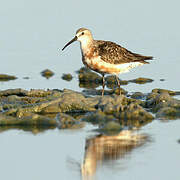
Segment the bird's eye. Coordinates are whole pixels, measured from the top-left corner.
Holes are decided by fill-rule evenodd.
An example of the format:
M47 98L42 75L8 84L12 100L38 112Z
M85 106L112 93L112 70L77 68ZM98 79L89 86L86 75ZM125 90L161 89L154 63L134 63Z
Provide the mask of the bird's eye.
M81 35L84 35L84 32L82 32Z

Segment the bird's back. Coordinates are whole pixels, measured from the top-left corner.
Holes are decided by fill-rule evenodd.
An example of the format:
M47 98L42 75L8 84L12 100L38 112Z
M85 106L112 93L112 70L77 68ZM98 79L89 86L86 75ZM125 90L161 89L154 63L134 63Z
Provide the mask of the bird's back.
M148 64L149 63L144 60L150 60L154 58L151 56L145 56L138 54L132 52L124 48L117 44L110 41L94 40L94 49L95 53L99 55L103 61L107 62L108 63L115 64L119 64L135 62L140 62L144 64Z

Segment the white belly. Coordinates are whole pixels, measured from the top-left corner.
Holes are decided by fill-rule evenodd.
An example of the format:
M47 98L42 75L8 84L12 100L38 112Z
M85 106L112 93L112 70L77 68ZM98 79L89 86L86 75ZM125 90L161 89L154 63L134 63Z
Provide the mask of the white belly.
M119 74L129 72L129 70L138 66L140 66L144 64L139 62L135 62L120 64L111 64L101 60L99 55L98 57L90 58L91 59L87 58L86 57L85 61L87 65L90 69L104 73L113 74Z

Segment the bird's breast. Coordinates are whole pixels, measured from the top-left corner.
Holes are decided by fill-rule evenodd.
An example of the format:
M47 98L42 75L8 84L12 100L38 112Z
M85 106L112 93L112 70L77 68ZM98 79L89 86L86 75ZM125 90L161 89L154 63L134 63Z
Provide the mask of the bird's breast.
M131 63L117 64L108 63L102 60L100 56L84 56L83 59L83 63L89 68L95 71L100 73L115 74L119 74L127 72L132 68L136 67L137 66L143 65L142 63L136 62Z
M97 72L102 73L115 74L119 74L120 72L118 68L114 65L109 63L107 63L101 60L100 56L84 56L83 60L84 58L83 62L87 67Z

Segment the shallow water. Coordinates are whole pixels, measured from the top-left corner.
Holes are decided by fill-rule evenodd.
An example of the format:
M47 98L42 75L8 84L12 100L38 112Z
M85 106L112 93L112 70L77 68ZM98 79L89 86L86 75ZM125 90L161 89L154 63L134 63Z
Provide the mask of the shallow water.
M154 0L148 1L122 1L110 2L90 0L88 3L81 0L77 1L32 1L23 1L25 0L13 1L8 0L1 3L0 10L0 73L15 75L19 78L13 81L4 82L0 82L0 89L17 88L29 89L33 88L38 89L51 89L55 88L60 89L68 88L73 90L82 91L78 84L76 71L82 66L79 43L75 43L62 52L61 49L74 35L75 31L80 27L86 27L92 30L95 39L99 39L110 40L118 43L132 51L146 55L151 55L155 57L155 61L148 65L134 69L132 72L120 75L120 78L126 80L142 77L150 78L155 80L151 83L140 85L132 83L122 87L126 90L132 92L139 91L148 93L154 88L162 88L180 91L179 76L179 71L180 63L179 59L180 35L180 25L178 22L180 2L178 0L170 1ZM0 166L2 179L81 179L83 175L81 169L85 155L85 146L87 138L96 138L97 133L93 132L94 126L87 124L85 128L78 130L49 130L36 134L20 130L1 131L0 136L0 141L1 145L0 152ZM106 160L103 159L94 161L97 165L93 172L96 179L158 179L178 179L179 175L178 168L180 164L179 152L180 146L176 141L180 139L179 132L179 120L164 122L157 120L141 128L139 133L145 134L150 138L140 146L131 148L124 156ZM51 78L47 80L40 75L40 72L48 68L56 74ZM63 73L72 73L74 77L71 82L62 81L61 77ZM29 79L24 79L24 77L29 77ZM160 79L165 79L165 81L160 81Z
M149 180L154 179L162 179L166 180L171 179L178 179L179 175L178 168L180 164L180 159L179 155L180 151L179 145L177 141L179 137L179 131L180 121L162 122L159 120L155 120L134 134L147 137L139 140L139 146L136 147L136 143L131 146L132 142L128 144L128 138L121 142L117 149L117 138L111 141L116 143L108 146L110 150L115 144L116 148L108 154L108 152L102 156L101 153L96 153L95 148L98 152L105 151L105 149L101 149L103 144L108 142L108 139L98 140L100 139L95 132L90 131L96 127L87 124L85 128L78 130L48 130L42 133L34 134L17 130L11 130L1 133L0 137L1 147L0 159L1 177L4 179L53 179L86 179L87 175L80 169L84 166L83 162L88 160L89 157L92 162L86 165L86 170L91 178L88 179L109 179L110 176L113 179L145 179ZM88 143L88 147L87 144L88 139L90 141L96 141L96 143ZM88 148L85 149L85 144ZM110 138L114 136L107 136Z

